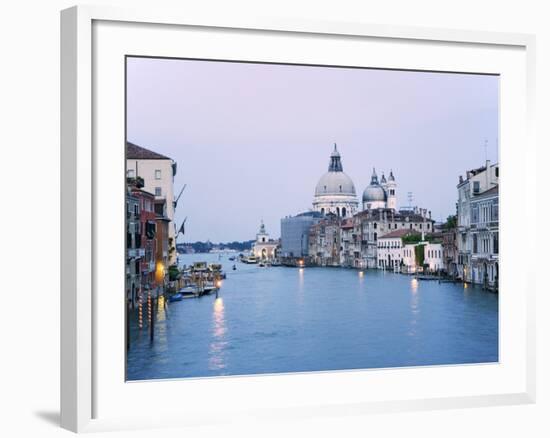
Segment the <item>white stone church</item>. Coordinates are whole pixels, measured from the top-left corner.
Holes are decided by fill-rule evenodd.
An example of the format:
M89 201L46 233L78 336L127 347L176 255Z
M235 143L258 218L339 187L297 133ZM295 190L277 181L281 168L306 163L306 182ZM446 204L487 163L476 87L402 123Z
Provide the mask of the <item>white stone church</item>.
M320 179L316 186L313 204L313 210L325 215L331 213L341 217L350 217L357 213L358 205L354 183L348 175L344 173L340 154L335 143L330 159L328 170ZM397 185L392 170L387 179L383 174L379 183L379 179L374 168L370 184L365 188L362 198L362 210L372 210L383 208L397 209L397 199L396 195Z

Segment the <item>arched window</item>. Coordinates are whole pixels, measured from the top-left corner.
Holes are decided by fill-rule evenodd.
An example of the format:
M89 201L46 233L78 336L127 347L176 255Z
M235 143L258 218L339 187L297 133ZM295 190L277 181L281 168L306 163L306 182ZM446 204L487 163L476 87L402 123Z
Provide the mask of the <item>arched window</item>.
M325 213L325 209L323 208L321 208L321 214L324 215Z
M340 208L338 207L337 206L336 211L337 216L340 216Z
M342 216L345 217L346 215L346 209L344 206L342 209Z

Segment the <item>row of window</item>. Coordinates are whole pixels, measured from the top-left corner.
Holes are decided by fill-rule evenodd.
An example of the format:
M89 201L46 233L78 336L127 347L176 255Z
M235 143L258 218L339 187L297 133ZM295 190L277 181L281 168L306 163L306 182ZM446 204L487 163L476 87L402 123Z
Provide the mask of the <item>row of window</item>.
M441 250L428 250L428 255L427 253L428 258L441 258Z
M492 237L484 235L484 236L478 238L477 234L472 234L472 247L473 245L472 251L474 254L481 253L489 253L498 254L499 250L498 233L493 233ZM492 241L492 249L491 246L491 239Z
M162 179L162 174L160 169L156 169L154 172L154 177L157 181L158 180ZM133 178L137 175L135 175L135 170L133 169L128 169L127 172L127 177L132 178Z
M335 214L338 216L346 217L347 213L346 207L342 207L341 211L339 207L336 207ZM321 214L325 215L325 208L321 208ZM330 213L330 209L326 211L328 212L326 213Z
M410 223L409 225L409 229L417 228L421 230L423 229L423 223ZM399 228L398 227L398 223L394 223L392 228L392 223L388 223L388 230L395 229ZM379 223L375 222L373 224L373 228L377 230L378 224ZM426 230L430 230L430 222L426 223ZM405 228L407 226L406 225L403 221L401 224L401 228ZM369 221L366 224L366 228L368 229L370 225Z
M395 241L389 241L379 242L377 246L379 247L377 248L400 248L401 246L401 241L399 240Z

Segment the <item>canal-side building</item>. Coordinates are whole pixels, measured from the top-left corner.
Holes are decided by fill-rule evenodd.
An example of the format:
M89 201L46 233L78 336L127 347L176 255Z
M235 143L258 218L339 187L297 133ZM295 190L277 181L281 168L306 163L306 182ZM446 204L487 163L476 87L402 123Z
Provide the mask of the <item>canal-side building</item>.
M131 187L128 185L126 189L126 290L127 302L133 307L137 304L138 296L138 292L140 288L140 263L141 251L139 247L138 237L139 233L140 207L139 199L132 194Z
M475 199L488 191L498 186L499 180L499 163L493 164L486 160L485 166L467 171L465 179L461 174L457 188L458 193L457 214L457 263L456 265L459 278L466 282L470 282L483 283L483 277L480 281L479 275L473 273L474 235L477 243L477 233L471 233L476 227L472 228L472 213L473 215L472 203ZM476 243L476 251L479 250Z
M457 239L457 232L456 228L450 228L442 231L441 235L443 251L443 256L444 270L447 275L454 278L458 277L459 273L457 265L458 258Z
M471 267L471 282L480 284L489 289L498 289L499 247L499 188L496 186L475 197L471 202L471 218L469 234L471 235L472 242Z
M311 226L319 222L322 218L322 213L315 211L309 211L293 216L289 216L281 219L281 245L280 252L281 262L286 265L295 266L299 260L303 260L307 264L305 260L309 255L309 233Z
M340 225L340 218L334 214L330 214L318 222L311 226L309 234L309 253L311 263L317 266L341 266L340 256L341 248Z
M319 212L323 215L331 213L341 217L347 217L352 216L357 212L358 204L354 183L350 177L344 173L340 153L338 152L336 144L334 144L334 149L331 155L328 170L319 180L316 186L313 204L313 210Z
M270 236L266 230L265 225L262 219L259 231L256 236L256 240L253 244L251 253L259 260L272 261L277 258L277 249L279 245L279 241L270 238Z
M403 250L404 246L402 238L412 233L406 229L400 229L388 233L378 239L377 244L377 266L379 269L399 271L402 264L403 256Z
M444 268L443 251L443 246L441 241L433 241L425 244L424 255L424 262L423 264L427 270L431 273L438 273L443 272Z
M344 218L340 224L340 239L341 243L340 256L340 265L344 267L355 267L355 261L356 237L354 234L355 226L353 218Z
M176 232L174 219L175 215L174 190L174 179L177 169L177 165L175 161L166 156L130 142L126 143L126 169L128 178L141 178L143 181L143 189L155 196L155 201L165 201L164 213L170 222L168 229L169 255L169 265L176 264Z
M153 296L155 297L164 293L166 289L168 278L168 269L171 264L170 259L170 230L172 222L167 215L167 203L165 199L159 199L155 196L155 203L156 241L155 262L154 279L154 283L150 288L153 292Z
M139 271L140 281L138 296L145 290L153 287L155 280L156 259L157 245L157 219L155 211L155 199L154 195L135 186L132 189L132 195L138 199L140 212L139 219L139 225L136 236L136 245L140 250L140 267Z
M420 272L433 274L442 272L444 268L443 257L443 247L441 241L435 241L431 242L425 241L421 241L416 243L404 243L402 250L402 261L401 272L409 274L412 274Z
M359 213L353 218L360 223L361 251L360 250L361 261L359 266L369 268L378 268L378 239L391 232L399 230L404 230L410 233L432 233L434 221L431 218L431 214L425 209L416 208L409 210L402 210L398 212L392 209L386 208L365 210Z

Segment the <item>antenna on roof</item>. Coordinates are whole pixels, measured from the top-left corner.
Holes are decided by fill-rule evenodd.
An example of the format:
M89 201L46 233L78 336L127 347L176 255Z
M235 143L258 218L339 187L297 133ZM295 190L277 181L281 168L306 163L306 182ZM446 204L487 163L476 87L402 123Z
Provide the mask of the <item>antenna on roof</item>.
M184 184L184 185L178 195L174 201L174 209L176 209L177 208L177 204L182 194L185 189L187 184Z
M484 142L485 156L485 162L487 162L488 158L488 141L486 137Z

